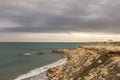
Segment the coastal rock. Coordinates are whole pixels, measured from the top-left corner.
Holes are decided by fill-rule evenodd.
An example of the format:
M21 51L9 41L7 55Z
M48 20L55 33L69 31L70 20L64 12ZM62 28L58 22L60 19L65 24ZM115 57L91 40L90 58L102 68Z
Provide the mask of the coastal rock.
M61 71L63 66L55 66L57 67L48 69L48 75L49 79L53 78Z
M110 51L108 54L115 56L116 54L116 56L120 56L120 51Z
M70 52L72 50L64 49L60 49L58 50L53 50L50 52L59 53L66 53L66 54Z
M49 80L120 80L120 55L119 57L120 53L120 46L108 46L97 45L93 46L79 46L77 49L73 50L53 50L53 52L62 53L68 53L70 54L66 54L68 59L67 63L59 68L60 67L55 67L48 70L48 74Z

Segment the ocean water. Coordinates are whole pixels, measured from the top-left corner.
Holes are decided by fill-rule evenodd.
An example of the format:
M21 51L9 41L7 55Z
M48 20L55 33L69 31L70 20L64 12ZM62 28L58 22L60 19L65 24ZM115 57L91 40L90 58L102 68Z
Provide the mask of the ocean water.
M25 43L0 43L0 80L12 80L21 75L28 72L29 71L39 67L41 67L48 64L52 63L62 58L63 58L64 55L62 54L48 52L51 50L56 49L62 49L66 48L69 49L73 49L80 45L90 45L94 43L27 43L23 42ZM22 55L25 53L29 53L30 52L43 52L43 54L27 56Z

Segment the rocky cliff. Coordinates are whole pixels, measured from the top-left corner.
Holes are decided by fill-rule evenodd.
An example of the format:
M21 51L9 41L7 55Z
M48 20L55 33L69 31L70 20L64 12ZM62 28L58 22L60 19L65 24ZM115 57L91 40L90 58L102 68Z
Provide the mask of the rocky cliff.
M61 66L53 67L55 68L50 68L47 72L47 74L49 78L49 80L120 80L120 46L99 46L95 45L97 46L79 46L77 49L73 50L58 50L56 51L54 49L54 52L58 52L60 53L60 51L62 51L61 52L66 54L68 59L66 64Z

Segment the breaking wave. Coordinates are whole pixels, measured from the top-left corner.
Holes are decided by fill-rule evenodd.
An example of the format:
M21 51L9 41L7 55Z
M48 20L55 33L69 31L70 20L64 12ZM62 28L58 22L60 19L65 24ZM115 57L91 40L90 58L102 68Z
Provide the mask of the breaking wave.
M32 70L29 72L20 76L13 80L21 80L34 77L37 76L39 77L39 80L47 80L48 78L46 75L46 71L50 68L56 67L56 66L65 64L67 62L67 58L62 58L64 59L61 59L55 62L48 65L46 65L42 67ZM37 78L37 80L38 80L38 79Z

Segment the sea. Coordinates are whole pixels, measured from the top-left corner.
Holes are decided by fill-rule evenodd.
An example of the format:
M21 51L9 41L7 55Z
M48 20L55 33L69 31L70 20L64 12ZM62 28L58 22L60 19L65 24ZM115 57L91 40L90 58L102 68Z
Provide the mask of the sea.
M17 77L29 72L30 71L37 68L42 67L46 65L51 64L61 59L66 55L63 54L57 53L53 53L49 51L51 50L56 49L74 49L78 46L87 45L91 45L95 43L90 43L84 42L86 43L74 42L76 43L72 42L67 43L63 42L65 43L57 42L1 42L0 45L0 80L13 80L17 78ZM23 54L28 53L33 53L31 52L40 53L42 54L25 55Z

